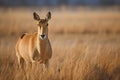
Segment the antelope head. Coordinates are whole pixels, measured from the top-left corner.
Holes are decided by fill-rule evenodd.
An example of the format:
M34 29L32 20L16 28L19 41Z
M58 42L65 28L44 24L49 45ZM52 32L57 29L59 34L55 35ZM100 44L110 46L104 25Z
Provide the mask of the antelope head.
M33 14L34 19L38 22L37 26L38 24L38 37L42 40L44 40L48 38L48 22L51 18L51 14L52 13L48 12L45 19L40 19L39 15L35 12Z

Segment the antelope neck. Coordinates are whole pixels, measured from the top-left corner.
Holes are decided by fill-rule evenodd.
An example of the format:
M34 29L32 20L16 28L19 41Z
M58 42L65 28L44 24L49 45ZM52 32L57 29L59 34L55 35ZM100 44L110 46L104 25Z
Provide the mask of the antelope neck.
M41 35L39 33L40 29L41 28L38 28L37 41L37 47L39 52L42 53L46 53L43 51L45 51L47 44L48 40L48 37L45 38L47 39L42 40L39 36Z

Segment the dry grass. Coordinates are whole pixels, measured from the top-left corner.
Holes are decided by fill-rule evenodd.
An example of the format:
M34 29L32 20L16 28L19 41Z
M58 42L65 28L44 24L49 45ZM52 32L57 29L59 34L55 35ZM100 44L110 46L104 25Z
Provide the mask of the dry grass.
M120 12L118 11L109 11L111 10L106 11L102 10L92 11L88 10L86 11L82 10L74 11L67 10L69 11L64 11L54 10L56 11L52 11L52 20L50 21L49 28L49 34L53 50L53 55L51 60L50 61L50 65L49 70L48 72L43 74L42 72L41 65L39 64L35 64L34 68L26 70L27 74L29 74L30 78L29 80L120 80L120 26ZM25 75L24 77L22 71L17 68L17 59L15 55L15 52L14 47L18 37L21 33L26 32L32 33L32 32L36 31L36 22L33 20L32 13L35 10L13 9L15 10L10 9L6 10L2 9L0 9L0 80L24 80ZM41 17L45 16L44 14L48 12L44 10L40 12L41 16Z

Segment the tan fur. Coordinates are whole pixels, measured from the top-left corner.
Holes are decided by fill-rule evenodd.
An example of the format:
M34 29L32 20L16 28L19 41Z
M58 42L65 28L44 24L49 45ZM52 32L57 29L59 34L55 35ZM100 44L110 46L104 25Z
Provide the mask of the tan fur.
M49 61L50 57L51 59L52 54L52 50L48 36L48 28L47 23L48 25L48 19L41 19L39 20L38 21L38 32L31 34L27 34L27 33L22 35L18 40L16 44L16 48L15 46L16 52L16 56L17 56L20 67L23 67L24 63L23 65L24 61L25 61L26 64L31 63L32 63L36 62L45 64L45 67L48 67ZM43 35L41 34L46 34L46 38L44 40L40 39L40 35ZM36 20L36 14L35 16L34 14L35 18ZM37 16L38 17L37 20L39 17Z

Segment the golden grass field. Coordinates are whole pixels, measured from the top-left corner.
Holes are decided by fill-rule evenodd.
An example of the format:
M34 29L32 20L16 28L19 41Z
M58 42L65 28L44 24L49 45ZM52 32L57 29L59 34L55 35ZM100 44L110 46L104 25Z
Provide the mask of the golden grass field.
M26 73L30 76L30 80L120 80L120 11L107 9L106 10L98 9L100 10L79 9L75 10L59 9L60 10L56 9L54 10L50 10L52 14L52 18L50 22L49 23L49 36L51 43L53 51L53 55L50 61L49 71L43 74L42 69L41 70L42 65L40 64L35 64L33 69L26 69ZM22 71L18 69L17 62L17 57L16 57L14 48L18 38L22 33L32 33L36 31L37 31L37 25L33 18L33 14L31 14L35 11L38 12L41 16L43 19L48 11L47 9L37 9L31 8L33 9L25 8L26 9L20 8L15 8L13 9L9 8L3 9L5 8L0 8L0 80L24 80L25 76L24 76Z

